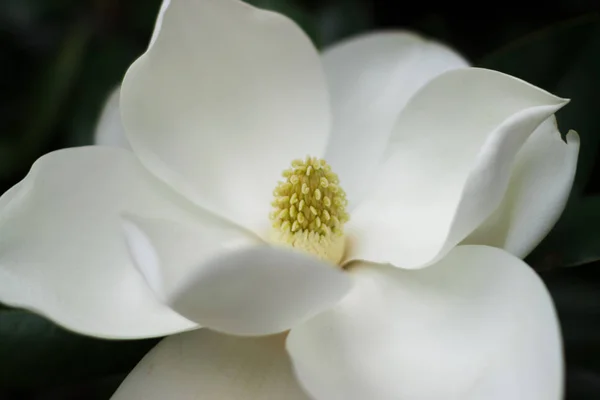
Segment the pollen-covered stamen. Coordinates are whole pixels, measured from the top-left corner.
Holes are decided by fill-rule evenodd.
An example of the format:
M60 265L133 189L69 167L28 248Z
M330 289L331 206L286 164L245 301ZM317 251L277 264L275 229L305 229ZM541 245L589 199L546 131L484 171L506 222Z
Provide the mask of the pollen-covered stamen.
M273 193L274 199L272 203L273 209L270 215L272 221L273 231L272 237L275 242L288 245L311 253L323 259L337 264L342 258L344 250L343 224L349 219L346 209L347 202L346 195L339 185L339 180L337 175L331 171L331 167L322 159L307 156L304 161L299 159L293 161L290 168L283 172L284 181L279 182Z

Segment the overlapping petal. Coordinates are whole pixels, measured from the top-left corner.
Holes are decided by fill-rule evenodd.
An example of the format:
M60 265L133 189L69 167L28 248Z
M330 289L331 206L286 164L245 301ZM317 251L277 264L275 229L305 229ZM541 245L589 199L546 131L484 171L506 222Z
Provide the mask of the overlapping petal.
M374 186L368 196L353 212L349 227L351 238L348 259L358 259L408 268L419 268L435 262L484 222L500 204L507 188L516 155L534 130L567 102L520 80L498 72L475 68L465 68L444 73L431 81L409 100L396 123L384 165L374 179Z
M297 383L291 371L289 360L284 347L284 339L283 335L254 338L241 338L219 334L205 329L169 337L157 345L138 365L126 379L113 396L111 400L183 400L198 399L309 400Z
M457 399L464 400L560 400L562 393L562 359L559 327L550 296L539 277L522 261L502 250L483 246L459 246L451 251L442 261L425 269L405 270L390 266L361 264L353 267L350 273L355 279L355 289L334 308L291 330L286 343L296 373L304 388L317 400L361 400L366 399L389 400L405 399L418 400Z
M506 194L497 210L474 232L465 239L464 243L488 245L505 249L518 257L523 258L534 249L552 228L562 213L570 193L576 170L580 142L576 132L570 131L566 136L566 142L562 139L557 127L555 118L551 117L539 126L527 141L517 155Z
M410 32L392 31L372 33L358 36L334 45L324 51L322 58L332 102L333 129L325 157L338 174L347 193L351 206L356 205L368 191L371 179L379 164L392 132L393 125L400 112L412 95L430 80L448 70L467 67L468 63L459 55L448 47Z
M228 231L202 230L192 225L165 221L135 218L128 221L126 230L130 249L138 266L149 282L158 282L151 285L163 300L179 313L203 326L227 333L242 335L260 335L281 332L333 305L347 293L352 283L343 272L308 255L257 243L239 234L232 234Z
M34 310L68 328L88 335L113 338L131 338L160 336L193 328L197 325L180 316L159 301L131 262L122 233L120 213L133 211L147 217L192 221L201 224L208 223L197 209L147 172L128 150L96 146L62 150L46 155L37 161L25 179L0 198L0 301L16 306Z

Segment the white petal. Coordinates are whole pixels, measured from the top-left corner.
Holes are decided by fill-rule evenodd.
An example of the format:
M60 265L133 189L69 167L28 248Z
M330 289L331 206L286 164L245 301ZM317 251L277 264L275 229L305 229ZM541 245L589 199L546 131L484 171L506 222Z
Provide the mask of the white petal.
M210 223L200 224L191 224L184 221L179 223L163 219L145 218L129 213L124 215L123 228L129 251L136 266L144 276L147 282L161 300L168 303L172 294L180 290L182 285L186 285L191 275L195 273L197 266L225 253L262 243L259 239L218 218L213 217Z
M531 136L517 155L507 191L499 208L489 217L487 221L468 237L464 242L471 244L483 244L505 249L518 257L523 258L536 247L552 228L562 213L568 199L575 175L580 143L577 133L571 130L566 137L567 142L563 141L553 116L544 122Z
M283 170L296 158L308 155L323 156L330 124L330 112L325 80L318 54L307 37L293 22L275 13L260 10L236 0L174 1L162 9L162 23L158 22L151 46L128 70L122 86L121 102L123 118L129 141L142 162L157 176L200 205L228 219L262 233L266 233L272 192Z
M395 125L387 160L375 179L374 187L367 199L354 210L348 226L352 243L348 257L407 268L423 267L437 260L485 221L499 205L505 193L515 156L530 135L541 123L564 105L566 101L517 79L498 72L475 68L467 68L447 72L432 80L409 101Z
M399 113L413 94L431 79L446 71L469 66L467 62L450 48L408 32L380 32L360 36L344 41L325 50L322 57L332 99L333 131L325 157L338 174L352 204L357 204L369 188L369 182L380 161Z
M254 338L240 338L216 333L205 329L169 337L160 342L138 365L130 374L113 396L111 400L189 400L194 399L219 400L248 399L257 400L309 400L297 383L291 371L289 359L284 349L284 339L283 335Z
M98 120L94 136L94 144L117 147L121 147L127 149L131 149L128 141L125 135L119 108L120 96L120 88L118 87L112 91L106 102Z
M288 336L287 345L297 375L304 388L317 400L409 399L414 400L560 400L562 390L562 354L558 323L550 297L541 280L525 263L502 250L483 246L462 246L454 249L439 263L422 270L406 270L380 265L358 265L349 272L355 277L355 288L338 306L293 329Z
M15 306L23 307L37 311L69 329L89 335L112 338L131 338L160 336L193 328L197 325L180 316L158 300L130 260L121 227L120 213L133 211L145 217L164 218L201 224L208 223L198 210L148 173L128 150L92 146L58 151L42 157L35 163L27 177L0 199L0 301Z
M215 330L238 335L259 335L281 332L331 306L341 299L350 290L350 279L340 270L306 255L264 245L252 246L253 242L245 238L228 235L232 240L225 242L217 234L196 229L187 225L158 220L129 220L127 231L129 244L137 264L153 287L164 301L182 315L204 326ZM151 282L167 282L157 286Z

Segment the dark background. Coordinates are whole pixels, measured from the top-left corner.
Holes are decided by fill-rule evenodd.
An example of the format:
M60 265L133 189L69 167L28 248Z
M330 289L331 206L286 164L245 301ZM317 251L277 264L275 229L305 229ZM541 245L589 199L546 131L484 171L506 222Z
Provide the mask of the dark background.
M470 2L462 1L321 0L251 0L250 3L287 14L304 28L320 48L347 36L374 29L411 29L446 42L461 52L475 65L496 69L522 78L560 96L571 98L573 102L557 115L561 130L575 129L581 134L582 146L575 187L564 215L550 235L527 260L546 282L556 303L564 335L567 366L567 400L600 399L600 223L600 167L595 163L600 135L600 0ZM44 153L58 148L90 144L97 117L106 96L120 81L129 64L144 51L150 36L160 0L0 0L0 193L12 186L26 174L33 161ZM97 340L68 333L42 318L20 310L4 308L0 304L0 399L108 399L119 383L156 340L117 342Z

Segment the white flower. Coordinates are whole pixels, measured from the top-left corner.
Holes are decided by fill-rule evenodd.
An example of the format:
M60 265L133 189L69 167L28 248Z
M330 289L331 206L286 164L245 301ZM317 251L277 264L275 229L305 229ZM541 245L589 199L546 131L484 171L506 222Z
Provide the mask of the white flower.
M539 278L520 260L545 236L562 211L574 177L579 141L573 131L563 143L552 115L567 102L504 73L472 68L449 48L405 32L376 33L343 42L319 56L305 35L287 18L232 0L175 0L163 4L149 49L128 69L119 94L112 96L99 126L98 142L119 144L125 148L96 146L61 150L38 159L27 177L0 198L0 301L37 311L69 329L97 337L132 338L159 336L194 330L165 339L139 364L115 395L115 399L278 399L361 400L365 399L558 400L563 383L560 333L551 300ZM273 193L281 174L296 159L308 156L324 159L339 176L340 187L330 186L337 179L321 161L310 161L314 179L303 181L307 168L296 161L297 180ZM248 339L229 335L277 334Z

